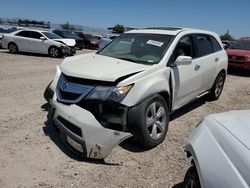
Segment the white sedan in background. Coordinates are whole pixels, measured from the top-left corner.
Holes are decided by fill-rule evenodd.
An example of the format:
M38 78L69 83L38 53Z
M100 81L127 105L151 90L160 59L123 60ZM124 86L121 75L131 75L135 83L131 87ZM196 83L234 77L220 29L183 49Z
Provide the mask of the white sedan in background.
M52 57L60 57L64 55L73 55L75 52L75 43L76 43L74 39L64 39L57 35L53 33L47 31L31 30L19 30L12 33L4 35L2 39L2 47L8 49L12 53L17 53L18 51L23 52L46 54L50 55Z

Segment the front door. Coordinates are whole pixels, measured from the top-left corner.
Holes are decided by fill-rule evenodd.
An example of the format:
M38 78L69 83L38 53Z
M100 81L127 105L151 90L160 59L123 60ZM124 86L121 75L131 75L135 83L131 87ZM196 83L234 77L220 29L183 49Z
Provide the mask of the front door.
M194 46L193 39L194 38L190 35L181 38L176 47L173 56L175 60L179 55L189 56L195 59L192 60L191 64L185 65L179 65L174 67L173 66L171 71L173 86L173 110L177 109L181 107L196 98L199 94L202 83L200 69L200 65L199 60L194 58Z

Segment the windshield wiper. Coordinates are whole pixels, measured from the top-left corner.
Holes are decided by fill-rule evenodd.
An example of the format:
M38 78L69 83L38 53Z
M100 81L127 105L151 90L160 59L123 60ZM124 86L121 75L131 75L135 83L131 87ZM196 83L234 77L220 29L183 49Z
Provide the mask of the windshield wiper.
M141 63L139 61L133 60L129 58L128 58L114 57L122 60L124 60L136 63Z

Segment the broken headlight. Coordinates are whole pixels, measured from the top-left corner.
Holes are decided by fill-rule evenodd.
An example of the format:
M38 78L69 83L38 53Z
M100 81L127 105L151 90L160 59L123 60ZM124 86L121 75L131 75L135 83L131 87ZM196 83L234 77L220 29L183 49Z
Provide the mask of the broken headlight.
M127 94L133 86L134 85L127 85L129 86L115 87L110 87L100 86L96 86L92 91L86 98L86 99L90 99L107 100L111 100L116 102L120 102Z

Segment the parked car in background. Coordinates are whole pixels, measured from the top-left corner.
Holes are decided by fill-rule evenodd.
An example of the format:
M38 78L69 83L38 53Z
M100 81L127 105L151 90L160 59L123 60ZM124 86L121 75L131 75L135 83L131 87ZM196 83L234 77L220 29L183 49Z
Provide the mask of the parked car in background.
M192 155L193 165L188 171L184 180L185 188L226 188L245 188L250 187L250 134L250 110L244 110L240 111L232 111L206 116L202 122L198 124L196 129L186 145L185 150L190 158Z
M66 30L62 30L56 29L58 30L55 30L52 32L62 37L63 38L67 38L74 39L76 42L75 48L76 47L81 50L81 49L85 48L85 44L83 39L78 36L74 31Z
M152 148L163 142L167 133L170 113L199 98L205 95L211 100L217 100L222 92L227 70L227 56L218 35L212 32L193 29L175 28L133 30L121 35L106 47L96 53L85 54L72 58L66 58L57 70L56 76L51 84L46 90L44 96L51 105L50 115L60 130L61 138L74 150L83 156L93 158L105 158L117 144L132 136L135 141L145 147Z
M84 43L84 47L90 49L98 49L100 40L96 37L94 37L90 34L84 33L80 31L75 31L75 32L79 37L83 39Z
M245 37L236 41L231 45L229 47L226 51L227 51L228 57L228 62L229 68L233 68L250 70L250 39L249 37Z
M234 41L226 40L222 40L222 42L224 49L226 49L232 44L233 44Z
M4 34L12 33L13 32L17 30L18 29L14 27L12 28L7 28L9 29L4 28L0 28L0 48L2 48L2 39Z
M111 34L107 35L104 37L100 39L99 44L99 49L101 49L105 47L107 45L118 36L120 35L117 34Z
M22 52L27 52L36 53L47 54L51 56L52 57L59 57L65 55L72 55L75 53L74 48L75 44L75 40L71 39L63 39L59 36L53 33L47 31L33 30L19 30L12 33L4 35L4 36L2 40L2 47L8 49L11 53L15 53L19 51Z

